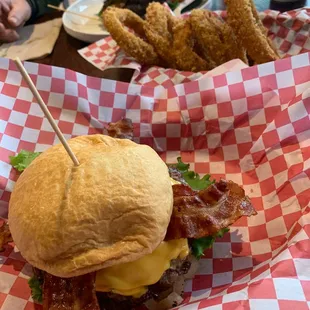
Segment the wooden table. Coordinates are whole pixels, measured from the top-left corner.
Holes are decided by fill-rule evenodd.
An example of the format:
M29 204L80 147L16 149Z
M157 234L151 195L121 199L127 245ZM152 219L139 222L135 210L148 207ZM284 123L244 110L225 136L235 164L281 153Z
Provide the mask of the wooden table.
M81 57L77 51L80 49L89 45L89 43L85 43L74 38L68 35L62 26L59 36L57 40L52 54L42 59L33 60L33 62L67 68L87 75L102 78L106 78L121 81L129 82L133 74L133 70L127 69L116 69L101 71ZM62 12L53 12L46 15L38 19L37 23L44 22L62 16Z

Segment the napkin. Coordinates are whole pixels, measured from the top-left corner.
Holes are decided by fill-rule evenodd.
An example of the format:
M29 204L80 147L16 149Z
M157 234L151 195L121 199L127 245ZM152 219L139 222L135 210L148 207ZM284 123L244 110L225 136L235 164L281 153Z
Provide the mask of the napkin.
M5 43L0 46L0 57L4 57L8 58L13 59L18 56L22 60L27 60L45 57L51 53L53 49L59 34L62 24L61 18L57 18L43 23L33 25L25 26L19 30L20 40L10 43Z

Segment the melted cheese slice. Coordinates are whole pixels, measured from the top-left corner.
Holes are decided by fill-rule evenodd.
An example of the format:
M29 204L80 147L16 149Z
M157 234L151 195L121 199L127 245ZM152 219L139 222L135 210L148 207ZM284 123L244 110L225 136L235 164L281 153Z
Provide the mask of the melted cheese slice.
M164 241L155 249L153 253L147 255L141 258L136 261L114 266L100 270L96 275L96 290L106 292L112 292L126 296L132 296L138 298L147 292L147 286L151 285L159 281L165 271L170 267L170 263L173 259L186 257L189 253L189 249L187 239L180 239L178 240ZM171 185L180 184L181 183L171 178L170 177Z
M182 184L178 181L177 181L170 177L170 178L171 185Z
M189 249L187 239L178 239L176 240L164 241L150 254L146 255L135 261L105 268L97 272L96 281L96 290L106 292L111 292L126 296L131 296L138 298L147 292L147 286L154 284L159 281L165 271L169 269L171 260L178 258L185 258L189 253Z

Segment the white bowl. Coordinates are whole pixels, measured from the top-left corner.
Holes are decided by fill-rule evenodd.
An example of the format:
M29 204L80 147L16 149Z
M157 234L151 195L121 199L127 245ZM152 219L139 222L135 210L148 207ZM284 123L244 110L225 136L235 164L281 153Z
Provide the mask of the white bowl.
M96 20L85 18L72 14L65 12L62 18L65 31L70 35L75 38L85 42L92 43L97 41L110 34L105 29L102 21L99 17L97 21ZM68 7L66 11L71 11L82 14L96 17L103 5L104 0L78 0Z

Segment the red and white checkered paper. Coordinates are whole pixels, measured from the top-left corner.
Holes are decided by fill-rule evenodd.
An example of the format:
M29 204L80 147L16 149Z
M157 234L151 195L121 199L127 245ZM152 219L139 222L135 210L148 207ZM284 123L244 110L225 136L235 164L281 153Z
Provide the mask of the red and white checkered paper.
M151 87L89 77L66 69L29 63L25 65L58 125L67 138L79 135L101 133L107 123L125 117L132 118L134 125L134 134L137 142L150 145L169 163L175 162L179 154L197 172L202 174L209 173L215 178L225 177L242 185L259 213L254 217L241 219L231 227L231 232L216 242L211 250L207 251L196 276L186 283L183 310L210 309L214 310L259 309L310 309L310 217L309 212L310 176L310 53L300 55L273 62L166 88L162 86ZM58 142L57 138L13 63L5 58L0 61L0 214L6 218L8 198L18 176L8 162L8 157L23 149L41 151ZM27 282L31 270L15 248L10 245L0 257L0 308L6 310L41 309L33 304Z
M83 49L79 50L80 55L96 67L102 70L109 68L130 68L135 70L132 80L134 83L146 85L153 87L161 85L167 88L180 83L185 83L196 80L204 75L204 72L195 73L155 67L142 66L132 58L126 56L113 39L109 36ZM310 51L310 9L301 9L283 13L270 10L260 13L260 17L264 25L269 31L269 36L273 41L279 52L282 58ZM226 15L226 11L216 11L217 14L225 19ZM229 67L227 71L231 71L234 69Z

